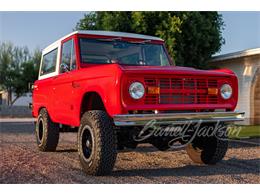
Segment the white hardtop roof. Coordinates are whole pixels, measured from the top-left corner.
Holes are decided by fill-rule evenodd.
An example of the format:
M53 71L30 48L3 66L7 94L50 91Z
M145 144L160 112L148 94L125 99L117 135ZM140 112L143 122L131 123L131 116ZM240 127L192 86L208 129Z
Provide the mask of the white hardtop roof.
M245 56L259 55L260 53L260 48L252 48L254 49L249 49L241 51L231 53L215 56L213 56L211 62L221 61L234 59L236 58L247 57Z
M134 38L141 39L154 40L158 41L162 41L164 40L158 37L146 35L131 33L120 32L110 31L102 31L96 30L98 31L90 30L81 30L79 31L75 31L61 38L50 45L43 50L43 51L48 50L49 47L54 47L52 46L57 45L64 39L65 39L70 36L75 34L79 34L96 35L105 36L122 37Z

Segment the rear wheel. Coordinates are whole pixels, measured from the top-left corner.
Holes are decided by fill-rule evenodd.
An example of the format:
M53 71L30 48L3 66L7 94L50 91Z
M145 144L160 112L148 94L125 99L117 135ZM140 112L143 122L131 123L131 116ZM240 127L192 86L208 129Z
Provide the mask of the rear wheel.
M228 147L228 140L224 137L218 138L220 137L213 136L211 137L203 137L195 139L195 141L187 146L186 149L187 153L192 160L196 163L205 164L215 164L223 159L227 151Z
M59 138L59 129L58 124L54 123L50 118L46 109L44 108L42 109L41 109L37 120L36 125L35 131L36 139L39 150L44 151L55 151L58 144Z
M113 128L112 121L107 114L103 111L96 110L94 111L89 111L84 114L81 119L81 125L78 132L78 151L81 164L85 172L89 175L105 175L109 174L112 170L114 166L116 159L117 154L116 137L115 133Z
M157 149L161 151L165 151L169 149L170 148L169 145L169 141L164 139L160 139L158 138L155 140L153 140L152 145L157 148Z

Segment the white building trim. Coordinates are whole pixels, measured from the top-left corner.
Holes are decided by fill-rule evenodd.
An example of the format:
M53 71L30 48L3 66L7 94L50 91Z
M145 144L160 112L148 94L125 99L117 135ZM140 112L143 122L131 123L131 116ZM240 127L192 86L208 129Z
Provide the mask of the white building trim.
M215 62L220 61L229 60L237 58L245 57L249 56L256 55L260 54L260 48L253 48L255 49L250 49L236 52L232 53L225 54L212 57L212 58L211 62Z

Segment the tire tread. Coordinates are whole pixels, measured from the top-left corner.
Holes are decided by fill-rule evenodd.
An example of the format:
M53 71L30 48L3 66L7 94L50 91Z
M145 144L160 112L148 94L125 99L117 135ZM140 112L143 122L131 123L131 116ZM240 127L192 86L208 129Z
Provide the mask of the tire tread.
M93 110L87 112L83 114L81 121L81 126L79 130L78 137L78 149L81 163L86 173L90 175L105 175L110 174L115 164L117 151L116 146L116 135L114 129L113 131L113 126L112 121L104 111L97 110ZM84 160L81 156L79 147L81 147L80 136L83 125L90 122L91 123L96 135L95 140L95 145L97 146L95 151L93 163L90 167Z

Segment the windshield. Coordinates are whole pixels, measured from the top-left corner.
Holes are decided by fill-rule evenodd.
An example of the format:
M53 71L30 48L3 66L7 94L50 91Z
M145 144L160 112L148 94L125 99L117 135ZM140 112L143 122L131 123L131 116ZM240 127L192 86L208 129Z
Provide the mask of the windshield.
M170 66L170 63L164 48L162 44L153 44L148 41L136 42L128 42L115 39L94 39L80 38L80 57L82 63L97 64L104 64L117 63L125 65L141 65L164 66Z

